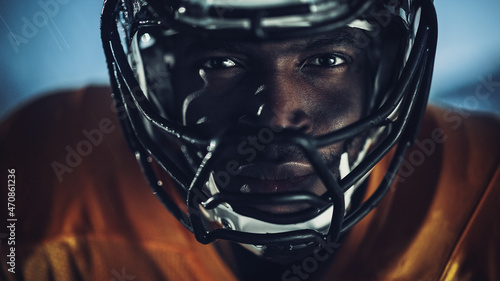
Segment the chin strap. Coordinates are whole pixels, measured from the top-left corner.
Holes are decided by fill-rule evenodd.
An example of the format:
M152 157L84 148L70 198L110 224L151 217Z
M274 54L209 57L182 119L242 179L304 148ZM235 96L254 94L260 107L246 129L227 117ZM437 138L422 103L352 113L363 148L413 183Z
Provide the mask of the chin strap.
M205 218L226 228L238 231L253 233L276 233L304 229L314 229L321 233L325 234L328 232L329 226L333 212L333 204L320 213L315 217L309 220L303 222L292 224L281 224L271 223L245 216L234 211L230 205L226 203L224 203L211 210L207 210L200 205L200 209L203 211ZM219 189L217 187L212 174L211 173L207 187L212 195L219 193Z
M309 229L313 229L325 235L328 233L333 212L333 203L328 208L312 219L302 222L294 224L279 224L266 222L242 215L234 211L226 204L222 204L211 210L207 210L200 206L200 208L205 217L208 221L236 231L259 234L287 232L296 230ZM265 245L240 244L252 252L257 255L262 255L266 248Z
M220 226L224 228L242 232L261 234L286 232L305 229L313 229L325 235L328 233L333 214L334 207L332 203L323 211L313 218L302 222L291 224L280 224L267 222L243 215L235 212L229 204L223 203L213 209L208 210L200 206L201 211L208 223L208 225L213 224ZM265 245L240 244L257 255L262 255L266 249ZM219 193L219 189L217 187L212 174L211 174L208 182L207 187L212 195Z

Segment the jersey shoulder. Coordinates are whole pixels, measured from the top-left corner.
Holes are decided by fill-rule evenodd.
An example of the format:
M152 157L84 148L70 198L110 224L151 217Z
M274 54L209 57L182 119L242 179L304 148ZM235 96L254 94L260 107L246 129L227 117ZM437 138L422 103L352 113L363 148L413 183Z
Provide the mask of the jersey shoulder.
M493 115L455 111L429 106L416 141L406 154L393 185L377 207L350 231L345 240L328 276L341 276L341 280L495 280L500 273L495 266L500 259L500 226L497 222L497 215L500 211L500 124L498 118ZM368 194L383 180L390 158L384 158L370 175Z
M460 110L447 110L432 107L429 111L429 118L437 125L433 130L438 134L437 130L442 130L442 144L438 146L441 151L442 157L441 171L438 178L440 190L438 190L440 207L434 210L448 216L443 218L441 229L446 229L446 222L455 222L457 226L456 231L456 238L452 240L454 244L444 265L441 279L446 280L494 280L500 276L500 272L496 266L500 260L500 226L497 222L497 215L500 211L500 120L498 116L486 113L477 113ZM427 137L433 139L432 131ZM449 198L444 198L447 193Z
M216 275L231 281L233 277L212 247L197 243L190 232L171 216L151 192L133 154L125 142L119 122L119 114L113 104L110 89L106 87L90 87L74 91L66 91L44 96L32 102L15 112L0 125L0 168L3 174L9 169L15 169L16 185L16 204L15 215L23 226L16 229L16 262L19 276L28 280L106 280L129 277L144 280L217 280ZM2 260L8 255L2 242ZM4 270L5 277L15 276ZM0 195L4 201L5 192ZM204 258L213 263L209 265ZM171 184L165 182L166 188Z

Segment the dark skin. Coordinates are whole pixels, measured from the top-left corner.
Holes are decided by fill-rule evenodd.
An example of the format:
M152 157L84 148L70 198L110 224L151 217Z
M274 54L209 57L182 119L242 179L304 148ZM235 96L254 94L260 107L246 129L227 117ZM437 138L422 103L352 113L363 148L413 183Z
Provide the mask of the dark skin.
M222 128L245 122L268 128L286 128L317 136L337 130L360 119L366 112L367 89L372 77L368 64L367 48L361 46L359 29L346 27L324 35L305 38L271 42L215 42L183 37L178 40L174 75L176 98L176 116L185 126L193 128L207 136L212 136ZM231 183L227 188L233 191L264 193L294 190L306 190L321 195L327 190L298 148L285 145L266 145L251 161L241 155L236 156L240 165L236 168L241 174L231 178ZM257 257L245 250L234 249L230 246L228 251L221 251L222 255L238 276L244 276L251 272L253 277L260 276L279 278L286 267L277 266L272 262L261 260L255 265ZM322 149L320 153L338 176L338 158L345 143L341 142ZM262 209L274 213L288 213L300 210L301 206L275 206ZM360 149L360 145L354 145L349 156L352 160Z
M181 38L176 64L175 86L178 94L177 107L183 110L177 113L186 126L195 126L203 117L207 117L213 125L204 132L210 134L234 119L246 115L257 115L260 105L265 104L258 117L259 125L289 128L299 128L305 132L315 135L320 135L342 127L359 119L362 113L365 91L364 86L367 74L363 66L365 55L358 38L358 30L354 28L345 28L328 35L316 36L312 38L260 43L252 42L216 42L196 40L191 38Z

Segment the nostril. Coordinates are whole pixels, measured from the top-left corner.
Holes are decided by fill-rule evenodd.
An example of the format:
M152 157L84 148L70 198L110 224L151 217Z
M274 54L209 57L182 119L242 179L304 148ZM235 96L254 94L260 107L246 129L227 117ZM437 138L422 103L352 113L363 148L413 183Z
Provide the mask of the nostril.
M295 127L301 131L308 133L312 130L312 122L309 116L303 111L297 111L292 114L291 118L291 124L294 128Z

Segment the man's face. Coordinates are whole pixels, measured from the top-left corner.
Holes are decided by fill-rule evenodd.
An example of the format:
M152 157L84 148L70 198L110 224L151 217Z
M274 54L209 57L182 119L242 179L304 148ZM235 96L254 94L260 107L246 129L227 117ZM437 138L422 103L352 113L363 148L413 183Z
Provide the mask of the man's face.
M315 136L322 135L344 127L360 119L365 113L372 73L368 70L367 48L361 48L360 34L362 30L346 27L324 35L283 41L259 42L211 41L182 37L177 41L174 75L174 87L177 94L175 103L178 110L175 114L184 125L195 129L207 136L213 136L222 129L238 124L249 123L264 128L261 136L250 137L227 150L217 165L217 170L227 170L229 165L232 171L230 179L215 179L219 186L234 191L259 193L280 192L294 190L307 190L319 195L325 192L325 188L300 149L289 144L273 144L271 134L285 128L293 129ZM320 150L322 155L337 176L340 156L344 147L344 141ZM355 155L359 148L355 145L351 156ZM278 212L287 210L273 209Z

